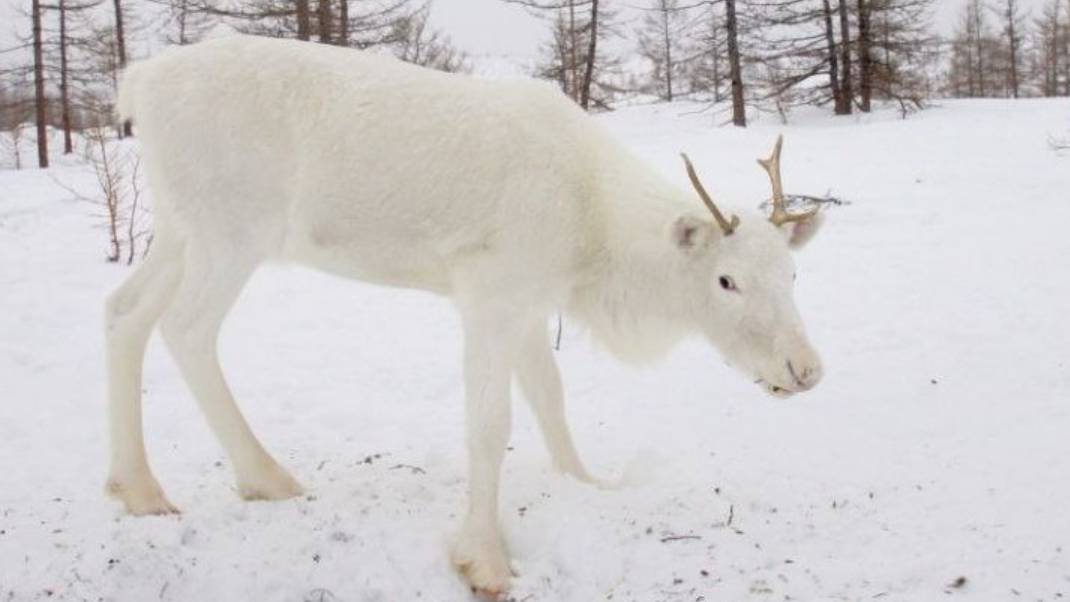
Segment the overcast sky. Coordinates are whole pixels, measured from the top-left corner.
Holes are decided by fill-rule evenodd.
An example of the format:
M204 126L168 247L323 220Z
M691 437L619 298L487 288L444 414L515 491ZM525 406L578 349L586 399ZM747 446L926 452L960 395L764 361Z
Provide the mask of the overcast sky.
M523 56L531 56L538 51L537 47L548 35L546 24L528 13L521 7L498 0L434 0L432 17L434 24L450 35L458 46L473 54L505 54ZM950 34L966 0L934 0L934 26L940 34ZM1029 11L1033 14L1039 14L1040 8L1046 0L1018 0L1023 12ZM642 6L650 0L610 0L614 6ZM989 0L988 4L998 4L1001 0Z
M539 43L547 36L547 25L518 6L505 3L501 0L432 0L432 23L450 35L456 44L470 54L505 54L523 58L537 55ZM934 23L939 33L950 33L965 0L934 0ZM0 45L6 46L12 43L17 13L15 6L29 6L29 0L0 0ZM1044 0L1019 0L1024 10L1038 15ZM613 0L616 5L641 5L650 0ZM132 0L133 5L147 0ZM28 29L20 25L19 30ZM990 0L994 4L1000 0Z

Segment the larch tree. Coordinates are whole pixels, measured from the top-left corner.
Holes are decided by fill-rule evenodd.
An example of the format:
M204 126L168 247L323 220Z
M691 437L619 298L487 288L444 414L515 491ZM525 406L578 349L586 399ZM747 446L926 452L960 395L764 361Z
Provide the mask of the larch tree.
M822 14L825 26L826 41L828 54L830 88L834 101L834 110L836 114L847 114L852 100L843 94L840 66L841 62L841 56L836 39L834 15L830 0L823 0L823 9Z
M999 12L1004 20L1003 29L1005 56L1005 62L1006 84L1013 98L1020 98L1021 76L1022 48L1024 36L1024 17L1021 13L1018 0L1004 0L1004 4Z
M726 49L724 25L720 7L711 2L699 7L701 11L692 29L688 48L690 65L688 72L690 79L690 86L693 91L708 91L714 104L723 100L723 87L726 76Z
M217 24L218 19L214 17L204 3L199 0L150 0L155 3L163 6L165 10L163 25L167 28L166 41L173 45L188 45L202 40L209 30Z
M74 153L73 144L72 93L73 81L76 77L72 70L72 46L79 45L81 40L74 38L71 33L71 18L100 5L100 0L83 3L75 3L70 0L58 0L57 4L42 6L57 13L59 28L56 39L58 58L60 105L61 122L64 139L64 154Z
M208 13L228 23L240 32L271 37L290 38L305 41L315 40L322 43L359 48L389 45L397 42L397 21L411 17L421 9L411 0L334 0L317 0L315 6L308 0L247 0L240 3L224 0L210 0L205 9Z
M116 49L119 71L125 69L128 60L126 40L125 17L122 0L113 0L114 10L114 29L116 41ZM132 136L132 123L128 120L122 124L122 136Z
M832 103L837 114L843 114L851 99L844 97L841 70L841 45L837 33L838 11L833 9L831 0L793 0L785 2L765 2L756 15L760 24L760 51L755 53L754 61L757 67L762 90L758 96L761 100L771 101L784 119L791 106L807 104L823 105Z
M1067 15L1066 24L1063 19L1063 0L1050 0L1042 8L1040 15L1033 20L1033 51L1036 57L1036 74L1041 94L1048 97L1058 96L1062 94L1070 95L1070 76L1065 74L1070 62L1066 48L1067 40L1070 36L1070 14Z
M872 38L870 25L871 19L871 0L857 0L857 9L856 16L858 24L858 52L860 99L859 108L864 112L871 112L873 81Z
M725 20L729 74L731 85L733 124L738 127L746 127L747 123L740 45L740 27L736 4L736 0L724 0L725 10Z
M854 102L852 71L851 32L849 14L850 10L846 0L839 0L837 10L840 29L840 64L841 68L840 89L840 98L842 105L836 107L837 114L851 114Z
M32 15L34 100L37 144L38 165L41 169L49 167L48 142L48 99L46 95L45 82L44 48L42 14L42 6L40 0L32 0L31 10Z
M649 79L659 98L671 102L681 91L681 82L685 81L688 67L692 58L686 45L694 22L681 6L679 0L653 0L650 6L646 7L636 35L640 55L650 63L651 69Z
M465 72L470 70L465 54L455 47L448 36L432 28L428 22L430 14L429 7L425 7L407 18L399 19L395 22L395 33L394 54L403 61L446 72Z
M611 81L618 64L617 60L604 50L604 41L618 35L614 22L616 13L608 9L604 0L504 0L509 3L525 7L551 24L551 40L543 47L543 58L537 68L537 76L557 81L564 93L586 110L594 108L607 108L620 87Z
M939 42L930 29L932 0L868 0L868 13L867 20L870 39L867 44L869 57L868 86L863 82L863 88L868 88L870 97L875 94L880 98L897 102L904 113L922 107L926 98L931 95L933 85L930 77L939 56Z

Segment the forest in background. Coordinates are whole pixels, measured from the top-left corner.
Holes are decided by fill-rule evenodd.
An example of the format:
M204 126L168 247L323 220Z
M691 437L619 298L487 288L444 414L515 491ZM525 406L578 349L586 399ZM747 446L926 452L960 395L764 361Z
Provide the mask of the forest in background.
M522 6L545 21L547 38L528 74L556 81L565 94L587 110L607 110L626 102L690 100L711 105L718 122L745 126L755 113L771 113L786 121L794 107L815 105L840 115L870 111L876 103L892 103L906 116L936 98L1070 96L1070 0L1046 0L1039 11L1025 12L1017 0L966 0L951 36L937 36L932 27L933 0L635 0L633 5L621 0L500 0ZM0 138L18 168L29 164L18 153L26 138L33 137L38 167L49 165L49 127L62 133L62 153L76 153L75 134L89 132L88 140L132 135L131 125L115 123L112 105L120 72L126 64L170 45L186 45L226 30L392 53L401 60L445 71L471 71L474 62L429 22L430 5L422 0L34 0L20 13L29 34L0 51Z

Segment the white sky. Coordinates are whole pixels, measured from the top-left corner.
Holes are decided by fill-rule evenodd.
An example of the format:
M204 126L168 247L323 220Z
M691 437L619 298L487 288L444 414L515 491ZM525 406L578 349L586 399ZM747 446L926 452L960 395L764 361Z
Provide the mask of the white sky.
M471 54L502 54L525 58L537 55L539 43L546 37L547 25L518 6L508 4L500 0L433 0L432 23L450 36L459 47ZM0 0L0 47L10 45L14 40L15 21L20 18L15 7L20 5L29 6L29 0ZM941 33L950 33L965 0L935 0L935 28ZM1023 10L1038 14L1045 0L1020 0ZM647 0L608 0L618 5L643 5ZM126 0L135 5L148 0ZM29 29L20 25L19 30Z
M547 36L548 25L532 16L521 7L505 3L501 0L433 0L432 22L449 34L456 44L471 54L504 54L529 57L537 53L538 46ZM934 0L934 27L940 34L950 34L967 0ZM1036 15L1047 0L1019 0L1023 12ZM607 0L617 6L642 6L651 0ZM1001 0L990 0L990 4L999 4Z

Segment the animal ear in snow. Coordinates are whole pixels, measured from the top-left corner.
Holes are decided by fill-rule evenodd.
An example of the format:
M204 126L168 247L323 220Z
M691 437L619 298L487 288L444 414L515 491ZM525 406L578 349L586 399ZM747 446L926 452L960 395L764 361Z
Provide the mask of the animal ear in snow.
M675 220L672 227L672 240L679 249L689 252L706 247L714 235L714 223L689 215L682 215Z
M781 231L787 236L790 248L795 249L800 249L808 243L822 226L824 222L824 218L822 213L816 213L804 220L788 222L780 226Z

